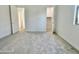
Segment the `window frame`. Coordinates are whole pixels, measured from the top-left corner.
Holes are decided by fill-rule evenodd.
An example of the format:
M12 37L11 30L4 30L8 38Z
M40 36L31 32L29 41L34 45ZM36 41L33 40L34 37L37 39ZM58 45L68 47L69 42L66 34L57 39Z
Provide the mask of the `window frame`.
M73 24L79 25L79 6L77 4L75 7L74 17L74 21Z

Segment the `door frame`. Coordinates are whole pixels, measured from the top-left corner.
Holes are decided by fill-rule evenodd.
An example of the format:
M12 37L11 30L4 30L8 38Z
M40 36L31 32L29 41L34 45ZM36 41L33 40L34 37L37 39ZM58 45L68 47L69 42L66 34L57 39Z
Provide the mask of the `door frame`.
M13 34L13 30L12 21L11 9L11 6L9 4L9 11L10 21L11 33L12 34Z

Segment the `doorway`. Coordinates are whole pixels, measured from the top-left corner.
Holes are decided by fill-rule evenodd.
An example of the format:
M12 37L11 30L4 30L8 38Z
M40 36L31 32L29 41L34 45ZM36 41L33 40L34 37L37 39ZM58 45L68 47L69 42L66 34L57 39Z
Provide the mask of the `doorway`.
M47 24L46 31L52 33L54 32L54 24L55 26L54 21L54 7L48 7L47 10L47 18L46 16L47 20Z
M25 14L25 9L23 8L17 8L18 16L19 26L19 30L20 32L25 31L25 16L24 12Z

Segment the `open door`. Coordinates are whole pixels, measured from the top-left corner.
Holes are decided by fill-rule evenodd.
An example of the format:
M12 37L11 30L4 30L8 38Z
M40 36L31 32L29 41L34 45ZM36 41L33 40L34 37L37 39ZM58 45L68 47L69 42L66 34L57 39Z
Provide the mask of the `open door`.
M11 33L13 34L19 31L18 18L17 11L17 7L15 6L9 6L10 12L11 25Z
M18 16L19 26L19 30L20 32L25 30L25 22L24 11L25 11L24 8L17 8Z

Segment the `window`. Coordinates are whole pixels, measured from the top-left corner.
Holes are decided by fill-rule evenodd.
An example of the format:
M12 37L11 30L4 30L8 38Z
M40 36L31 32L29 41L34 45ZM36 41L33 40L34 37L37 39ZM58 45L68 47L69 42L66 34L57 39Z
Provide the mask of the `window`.
M79 6L75 6L75 10L74 21L75 24L79 24Z

